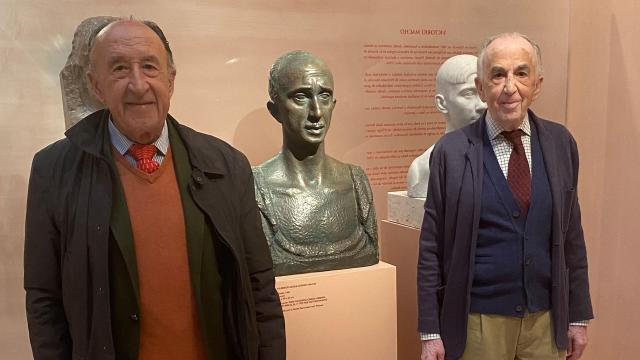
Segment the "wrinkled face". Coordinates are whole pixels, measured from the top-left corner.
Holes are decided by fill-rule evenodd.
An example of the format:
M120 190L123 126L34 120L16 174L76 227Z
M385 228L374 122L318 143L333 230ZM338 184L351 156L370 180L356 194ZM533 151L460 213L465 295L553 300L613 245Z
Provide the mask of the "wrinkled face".
M98 99L102 101L110 111L115 126L128 138L136 143L145 144L152 143L159 137L168 113L175 75L175 70L169 68L167 54L159 37L146 25L133 21L120 21L106 27L97 38L92 50L91 57L93 66L87 75L92 88Z
M270 109L271 113L282 125L286 144L294 144L303 143L318 144L323 142L330 125L332 112L336 102L333 96L333 82L331 74L325 65L309 60L290 64L280 77L280 84L278 90L278 98L275 104L271 102Z
M480 99L474 81L477 75L473 73L469 75L464 83L456 84L452 84L447 90L444 97L444 106L446 110L448 124L448 128L452 130L460 128L478 119L487 107L485 103Z
M530 105L539 95L543 78L537 74L536 68L535 51L529 42L519 37L505 37L494 40L486 49L481 78L476 79L476 85L482 100L486 102L492 118L507 130L513 130L520 125Z

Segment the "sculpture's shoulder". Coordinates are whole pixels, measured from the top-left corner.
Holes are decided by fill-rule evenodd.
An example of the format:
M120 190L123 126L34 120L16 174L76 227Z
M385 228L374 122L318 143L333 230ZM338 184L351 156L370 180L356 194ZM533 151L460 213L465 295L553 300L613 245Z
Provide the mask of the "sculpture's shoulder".
M257 184L264 184L277 183L280 178L281 180L283 174L285 170L284 162L281 152L273 156L273 157L258 165L252 167L252 172L253 170L255 180Z
M363 169L360 166L352 164L345 164L349 169L351 176L356 199L358 214L358 221L362 229L367 234L371 244L376 244L371 248L374 249L376 262L378 258L377 238L378 240L377 231L376 216L373 193L367 176Z
M274 207L277 201L274 201L274 191L287 186L283 182L284 166L281 152L270 159L258 165L252 167L257 204L265 219L274 226L276 224L274 211Z
M354 183L357 184L362 184L366 186L368 188L370 187L368 178L364 170L359 166L354 164L350 164L346 163L345 165L348 169L351 174Z
M345 164L349 170L351 177L356 196L356 200L360 211L366 214L370 212L373 207L373 193L367 176L364 170L360 166L352 164Z
M429 160L432 152L434 148L434 145L432 145L423 153L414 159L410 165L409 172L414 172L417 174L421 173L425 168L428 172Z
M413 160L407 173L407 194L411 197L426 197L430 167L430 158L434 148L433 144L422 154Z

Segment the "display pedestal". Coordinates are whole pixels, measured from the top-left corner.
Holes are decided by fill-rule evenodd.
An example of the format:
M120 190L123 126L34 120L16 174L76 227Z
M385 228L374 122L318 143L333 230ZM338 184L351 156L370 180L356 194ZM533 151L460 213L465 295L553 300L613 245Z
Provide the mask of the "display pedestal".
M394 222L419 229L421 226L424 214L424 208L425 198L414 198L407 196L407 191L399 191L395 192L387 192L388 214L388 220Z
M394 266L380 261L377 265L358 268L276 277L276 285L284 311L287 346L287 359L294 360L364 359L371 360L397 360L396 315L396 270Z
M417 282L416 277L420 230L385 220L381 220L380 232L382 255L382 260L396 266L397 275L398 343L398 360L411 360L420 358L421 345L418 337L417 324Z

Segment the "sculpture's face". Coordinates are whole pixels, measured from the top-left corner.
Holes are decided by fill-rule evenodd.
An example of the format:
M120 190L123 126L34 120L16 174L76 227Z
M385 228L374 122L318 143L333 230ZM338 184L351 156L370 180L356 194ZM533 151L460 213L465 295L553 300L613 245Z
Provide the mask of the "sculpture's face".
M96 41L92 52L93 68L88 74L92 88L97 97L109 108L114 124L126 137L135 142L143 144L152 143L159 137L167 115L173 90L175 70L168 67L167 55L160 38L146 25L133 21L122 21L109 25Z
M275 108L276 113L271 112L283 126L283 133L287 144L306 143L318 144L323 142L330 125L331 117L336 101L333 96L333 81L330 71L322 64L309 60L310 61L290 64L281 76Z
M487 107L485 103L479 97L474 81L476 77L476 73L472 73L467 76L465 83L451 84L446 91L444 95L444 102L443 106L446 110L446 114L448 123L448 128L452 130L460 128L478 119Z
M505 37L494 40L486 49L482 72L482 77L476 80L476 85L481 97L486 103L493 119L507 130L513 130L520 125L530 105L539 95L543 78L536 72L535 51L529 42L519 37Z

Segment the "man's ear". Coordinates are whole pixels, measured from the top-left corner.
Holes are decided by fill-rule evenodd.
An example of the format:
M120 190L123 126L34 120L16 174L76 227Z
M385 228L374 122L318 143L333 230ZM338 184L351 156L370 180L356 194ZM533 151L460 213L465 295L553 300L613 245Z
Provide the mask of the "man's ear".
M171 68L169 71L169 93L170 97L172 96L174 89L174 85L175 77L177 72L175 68Z
M98 85L98 82L96 77L94 73L90 70L86 72L86 80L88 87L93 94L100 102L104 103L104 100L103 95Z
M280 123L281 123L281 120L279 118L278 114L278 110L277 105L271 100L267 102L267 108L269 112L274 119Z
M542 83L544 78L543 76L539 76L535 82L534 87L532 100L536 100L539 95L541 91Z
M443 95L439 94L438 93L435 97L435 105L436 107L441 113L446 114L448 113L448 110L446 106L446 101Z
M484 91L483 85L481 80L477 75L474 80L475 85L478 92L478 94L481 100L486 103L486 97Z

